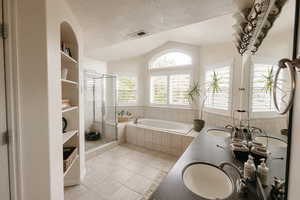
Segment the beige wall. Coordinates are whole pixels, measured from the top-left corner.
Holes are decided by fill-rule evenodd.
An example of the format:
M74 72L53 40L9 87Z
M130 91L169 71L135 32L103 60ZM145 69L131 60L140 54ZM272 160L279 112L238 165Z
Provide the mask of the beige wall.
M18 163L17 170L21 174L21 178L18 182L19 188L19 195L21 200L63 200L63 194L62 144L61 127L61 105L60 70L60 23L66 21L71 24L78 38L80 47L82 46L80 29L69 8L63 0L29 0L25 1L21 0L11 0L14 10L12 23L15 23L14 30L18 34L12 35L17 46L15 54L16 63L13 67L16 73L17 80L14 84L14 90L16 94L16 121L18 122L17 129L19 138L17 138L19 155L17 159ZM80 56L83 54L80 48Z
M144 96L144 91L145 93L144 87L145 83L143 66L144 64L144 57L142 56L138 56L140 57L135 57L131 58L108 62L108 68L107 72L111 74L122 75L133 75L137 77L138 86L137 91L137 104L131 106L143 106L145 101Z

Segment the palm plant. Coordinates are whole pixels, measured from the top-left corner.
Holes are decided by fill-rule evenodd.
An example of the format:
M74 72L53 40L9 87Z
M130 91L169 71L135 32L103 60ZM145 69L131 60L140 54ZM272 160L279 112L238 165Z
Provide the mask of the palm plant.
M270 68L272 69L268 69L266 74L264 74L262 75L264 84L263 91L267 94L271 94L273 89L274 82L274 78L273 67Z
M195 82L193 82L193 84L190 88L187 94L188 99L190 103L194 102L196 97L199 97L200 95L200 90L199 81Z
M267 70L266 74L263 74L262 77L262 81L264 85L262 90L268 95L271 97L272 95L273 88L274 84L274 71L273 67L272 67ZM269 98L270 99L270 103L269 104L271 108L272 105L272 98Z
M212 81L209 84L208 90L211 90L212 92L212 99L213 103L214 101L215 94L221 92L221 88L220 84L221 84L222 77L220 77L220 75L214 71L213 72L213 73L211 77Z

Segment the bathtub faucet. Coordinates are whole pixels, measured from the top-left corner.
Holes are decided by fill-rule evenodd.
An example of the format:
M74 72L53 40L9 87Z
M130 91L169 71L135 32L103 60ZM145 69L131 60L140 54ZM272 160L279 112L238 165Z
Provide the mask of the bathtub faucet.
M134 117L134 124L138 124L138 121L139 117Z

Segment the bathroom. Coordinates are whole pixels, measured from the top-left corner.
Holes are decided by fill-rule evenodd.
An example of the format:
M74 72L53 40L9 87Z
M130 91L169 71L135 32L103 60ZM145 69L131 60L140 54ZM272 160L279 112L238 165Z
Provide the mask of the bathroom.
M196 1L189 0L185 3L159 0L126 2L114 0L110 2L92 0L88 2L80 0L45 0L34 4L41 12L30 15L32 7L16 0L2 0L9 11L5 20L14 22L4 46L9 50L6 69L0 72L0 81L5 84L6 99L0 99L5 104L7 122L5 128L13 131L4 152L6 160L0 164L0 191L5 200L197 200L219 199L230 200L236 199L247 200L297 200L299 179L297 171L299 167L297 130L299 115L298 73L299 62L297 48L300 42L299 33L299 2L295 0ZM34 30L36 46L30 51L26 50L30 44L27 34L12 34ZM9 56L17 55L16 61ZM38 21L40 15L44 17L42 21Z
M100 88L96 93L114 96L112 114L116 116L116 137L103 144L99 143L95 148L88 151L86 155L95 155L98 160L102 154L110 148L114 149L116 144L130 148L140 148L146 151L158 152L164 154L174 161L181 157L195 138L201 133L195 131L194 119L200 119L205 129L213 129L207 133L219 137L228 137L230 131L224 133L218 128L246 126L255 135L268 137L255 137L264 145L277 145L283 149L287 148L287 136L283 134L288 129L288 116L276 114L271 91L267 86L276 74L278 59L291 57L292 52L293 18L289 13L294 10L291 1L285 5L284 9L259 48L253 55L241 55L233 42L233 36L237 31L234 25L236 20L231 13L197 23L133 40L126 41L114 46L113 50L106 48L92 52L100 60L106 60L105 76L110 76L112 88L104 89L101 82L97 83ZM136 184L148 181L134 177L130 185L121 180L121 184L147 199L144 195L150 192L138 189ZM99 73L99 63L87 64L86 70L90 72ZM94 113L102 113L101 98L95 101L101 105L92 109ZM129 52L124 52L124 48L131 45L138 48ZM86 117L92 116L88 105L85 106ZM106 131L100 128L96 131L105 138ZM140 164L142 158L138 156L132 160ZM86 156L90 159L89 164L93 167L93 156ZM85 91L85 96L90 96L88 87ZM287 72L283 72L280 76L287 76ZM190 92L196 88L198 94ZM286 35L292 36L282 40ZM283 159L281 166L286 165ZM221 79L220 83L213 81ZM145 158L144 162L151 162ZM115 161L113 165L122 161ZM128 174L124 170L121 174ZM103 122L108 120L102 117ZM282 173L280 178L285 179ZM86 140L86 146L90 143ZM143 177L143 173L137 173ZM67 195L73 193L67 191ZM125 180L131 182L130 178ZM129 166L129 171L133 169Z

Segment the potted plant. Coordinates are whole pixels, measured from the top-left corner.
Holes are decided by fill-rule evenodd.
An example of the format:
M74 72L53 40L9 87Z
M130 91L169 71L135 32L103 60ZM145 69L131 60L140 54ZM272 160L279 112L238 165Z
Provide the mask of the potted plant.
M188 99L190 103L192 103L197 100L197 96L198 97L201 95L199 82L197 81L196 83L195 81L189 90L187 96L188 94ZM201 111L200 118L198 119L194 119L193 122L193 129L196 131L200 132L203 128L205 124L205 122L202 118L203 114L203 108L206 98L204 98L201 103Z

